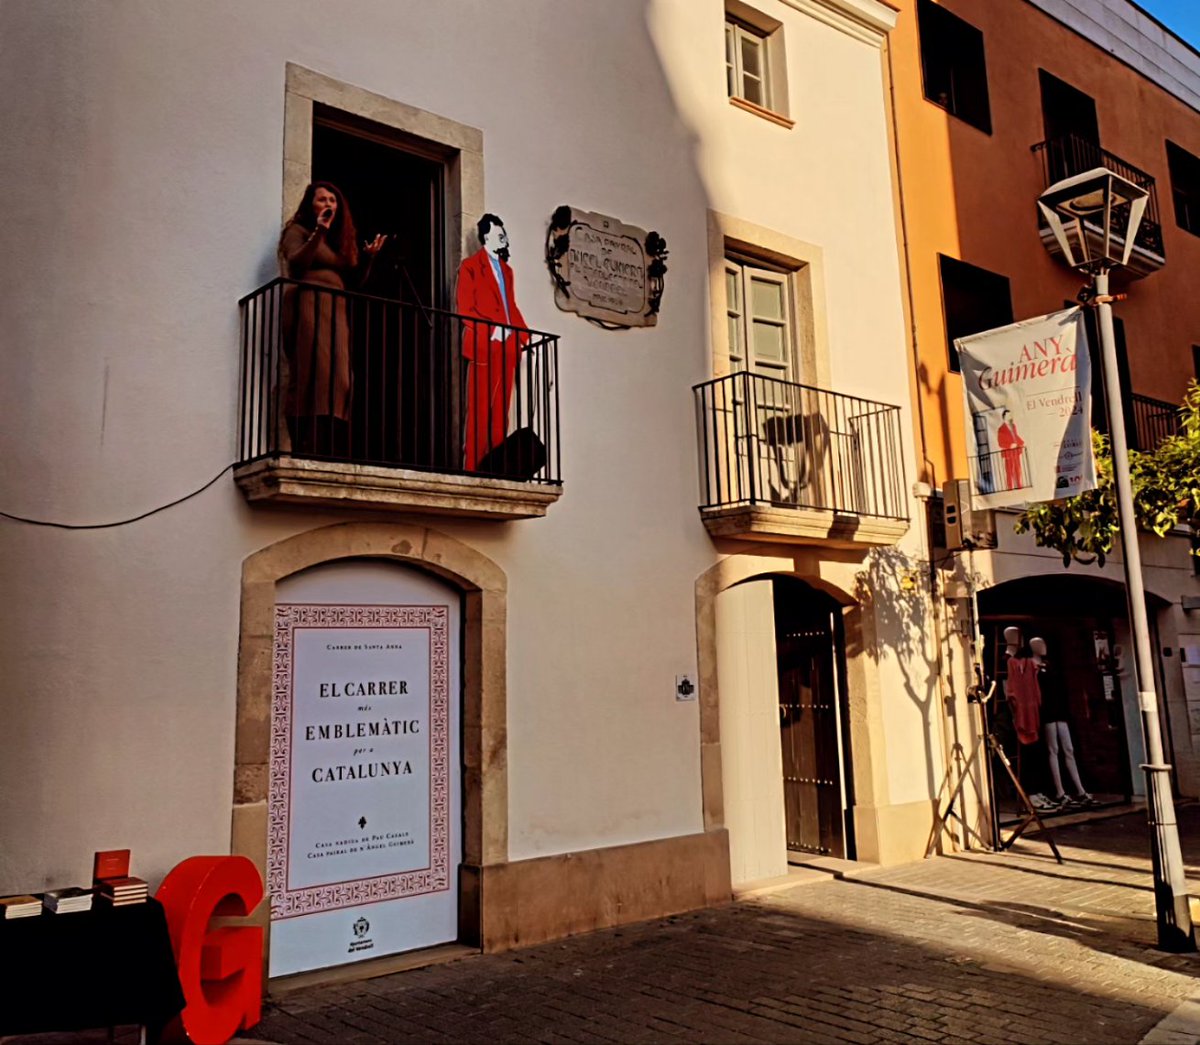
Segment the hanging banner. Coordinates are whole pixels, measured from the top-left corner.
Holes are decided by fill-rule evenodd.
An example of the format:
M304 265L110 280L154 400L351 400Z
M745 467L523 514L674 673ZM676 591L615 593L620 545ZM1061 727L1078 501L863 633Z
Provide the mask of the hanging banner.
M1077 307L955 340L961 362L974 506L984 508L998 508L1069 497L1095 487L1095 470L1091 442L1091 372L1089 351L1082 310Z

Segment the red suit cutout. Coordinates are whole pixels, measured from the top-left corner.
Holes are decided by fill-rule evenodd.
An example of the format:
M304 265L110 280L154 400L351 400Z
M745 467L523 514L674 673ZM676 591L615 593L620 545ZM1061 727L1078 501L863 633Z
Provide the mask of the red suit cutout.
M1022 471L1021 452L1025 444L1018 433L1014 423L1010 420L999 426L997 437L1005 470L1006 482L1005 489L1010 490L1021 489L1024 485Z
M516 371L522 348L528 343L528 334L511 328L526 328L525 320L516 304L512 269L504 260L497 259L503 275L506 293L503 299L487 250L482 248L461 263L458 280L456 311L462 316L483 321L464 323L462 355L470 362L467 388L464 463L467 470L474 470L489 451L502 443L507 433L507 422Z

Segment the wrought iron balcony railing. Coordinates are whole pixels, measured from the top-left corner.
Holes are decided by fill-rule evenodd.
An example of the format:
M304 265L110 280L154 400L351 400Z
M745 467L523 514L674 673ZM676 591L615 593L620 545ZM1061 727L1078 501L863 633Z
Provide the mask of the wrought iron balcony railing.
M1141 225L1135 237L1135 245L1159 259L1165 258L1160 215L1155 178L1084 138L1074 135L1066 135L1035 144L1031 149L1041 162L1044 187L1048 187L1058 181L1097 168L1109 170L1148 190L1149 198ZM1117 227L1124 216L1118 209Z
M751 505L817 510L890 520L908 520L901 435L900 408L743 371L694 386L699 430L702 510Z
M1127 421L1129 446L1133 449L1152 452L1165 439L1178 433L1180 429L1179 407L1175 404L1136 394L1130 394L1127 415L1131 415L1132 424Z
M280 278L240 300L242 369L240 406L239 465L276 456L556 484L561 482L558 412L557 335L493 323L409 303ZM487 365L469 365L467 354Z

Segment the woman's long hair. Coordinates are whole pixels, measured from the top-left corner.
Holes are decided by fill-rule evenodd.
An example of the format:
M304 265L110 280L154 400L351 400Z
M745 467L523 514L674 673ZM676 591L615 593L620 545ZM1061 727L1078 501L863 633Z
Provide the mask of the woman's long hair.
M358 263L357 235L351 212L345 196L338 187L328 181L317 181L309 184L295 213L290 220L310 230L315 229L317 223L313 207L313 200L318 189L323 188L332 193L337 199L337 206L334 219L327 233L329 245L352 266Z

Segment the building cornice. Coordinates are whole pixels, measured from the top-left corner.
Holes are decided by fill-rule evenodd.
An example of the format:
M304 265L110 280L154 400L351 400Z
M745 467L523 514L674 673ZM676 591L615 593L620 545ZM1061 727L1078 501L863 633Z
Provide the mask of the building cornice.
M1200 52L1131 0L1025 0L1032 6L1085 39L1107 55L1125 65L1193 109L1200 112Z
M781 0L785 4L814 18L858 40L880 47L888 34L895 26L899 12L894 6L881 0Z

